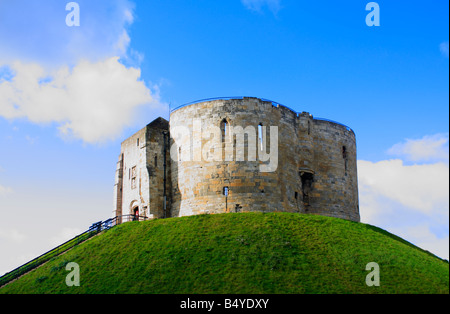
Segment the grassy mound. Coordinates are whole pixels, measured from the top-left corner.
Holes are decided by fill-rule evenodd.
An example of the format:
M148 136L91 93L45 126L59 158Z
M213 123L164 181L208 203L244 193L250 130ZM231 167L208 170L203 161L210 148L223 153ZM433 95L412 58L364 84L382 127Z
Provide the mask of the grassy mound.
M163 293L169 294L188 293L247 294L348 293L449 293L449 263L444 261L381 229L365 224L327 217L286 213L240 213L236 214L204 215L139 222L131 222L120 225L93 238L56 258L0 289L0 293ZM80 286L66 286L66 276L70 273L65 267L68 262L78 263L80 271ZM370 261L379 264L380 286L366 286L366 277L371 272L365 268Z

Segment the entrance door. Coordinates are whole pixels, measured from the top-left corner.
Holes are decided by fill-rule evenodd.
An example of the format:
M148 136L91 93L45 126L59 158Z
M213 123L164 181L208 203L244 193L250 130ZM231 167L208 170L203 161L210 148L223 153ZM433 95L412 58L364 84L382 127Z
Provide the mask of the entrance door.
M133 221L139 221L139 208L137 207L135 208L134 209L134 214Z

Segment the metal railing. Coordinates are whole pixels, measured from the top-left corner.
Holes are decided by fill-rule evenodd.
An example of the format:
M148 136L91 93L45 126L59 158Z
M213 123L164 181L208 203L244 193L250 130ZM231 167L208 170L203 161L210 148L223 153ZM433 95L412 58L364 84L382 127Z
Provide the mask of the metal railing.
M170 114L177 110L190 105L199 103L204 102L218 100L231 100L236 99L253 98L257 98L265 102L271 102L273 107L281 107L279 106L286 108L295 113L298 115L300 113L295 110L287 106L277 102L268 99L250 96L230 96L226 97L217 97L198 100L184 104L170 110ZM344 127L349 131L353 132L354 133L353 129L342 123L338 122L328 119L322 118L318 118L314 117L314 120L331 122L332 123L343 126Z
M147 216L128 215L124 215L97 222L92 224L89 229L67 241L47 252L20 266L0 277L0 287L18 278L28 272L47 262L51 259L71 249L81 243L100 233L100 232L108 230L117 225L122 223L134 221L143 221L150 220Z
M253 98L257 98L265 102L271 102L273 106L277 106L279 105L287 108L293 111L292 109L277 102L263 98L256 97L250 96L229 96L225 97L217 97L209 98L198 100L181 105L170 110L170 114L171 113L179 109L193 104L210 101L221 100L231 100L236 99Z
M333 120L322 118L318 118L314 117L314 120L323 121L332 123L343 126L344 127L349 131L354 133L353 129L346 125L342 123L338 122L337 122Z

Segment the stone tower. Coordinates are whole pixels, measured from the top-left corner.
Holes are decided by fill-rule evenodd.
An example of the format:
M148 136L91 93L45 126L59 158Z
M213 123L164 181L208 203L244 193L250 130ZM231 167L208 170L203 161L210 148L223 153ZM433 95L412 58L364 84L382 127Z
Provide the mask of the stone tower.
M160 117L123 142L116 173L115 198L115 215L136 214L155 218L176 217L196 214L257 211L265 212L280 211L317 214L359 221L359 217L355 134L349 127L333 121L315 118L307 112L297 113L282 105L263 99L248 97L239 97L208 100L192 103L173 110L170 116L170 123Z
M169 122L162 118L158 118L136 133L121 143L121 152L117 166L114 191L114 215L118 216L127 215L136 215L159 218L168 217L168 204L170 192L170 159L168 147L170 143L169 130Z

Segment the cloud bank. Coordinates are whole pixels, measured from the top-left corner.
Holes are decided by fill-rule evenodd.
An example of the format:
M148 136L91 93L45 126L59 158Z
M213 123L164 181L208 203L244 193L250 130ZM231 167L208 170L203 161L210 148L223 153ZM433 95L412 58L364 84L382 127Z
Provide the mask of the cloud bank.
M449 254L449 175L448 152L448 134L438 134L414 140L410 139L392 146L387 152L402 158L375 162L358 160L358 180L359 188L361 221L384 228L443 258L448 258ZM405 161L415 161L414 165L405 164Z
M404 164L402 160L386 160L375 163L367 161L358 161L359 180L360 188L362 193L369 193L382 196L418 212L426 214L437 214L448 215L448 192L449 184L448 165L444 163L440 163L408 166Z
M87 61L81 61L73 68L63 67L53 72L48 72L38 64L24 64L20 62L16 62L11 65L11 70L16 74L12 80L0 83L0 115L9 119L25 118L34 123L47 123L56 122L62 134L82 139L89 143L102 142L117 137L122 129L133 121L133 114L136 107L146 104L153 104L158 110L158 103L153 99L150 91L140 79L140 70L133 68L127 68L119 62L117 57L113 57L100 62L94 63Z
M448 162L449 154L449 134L437 134L432 136L424 136L423 138L415 140L407 139L405 142L396 144L388 150L388 154L404 158L408 161L417 162L423 162L444 161Z

